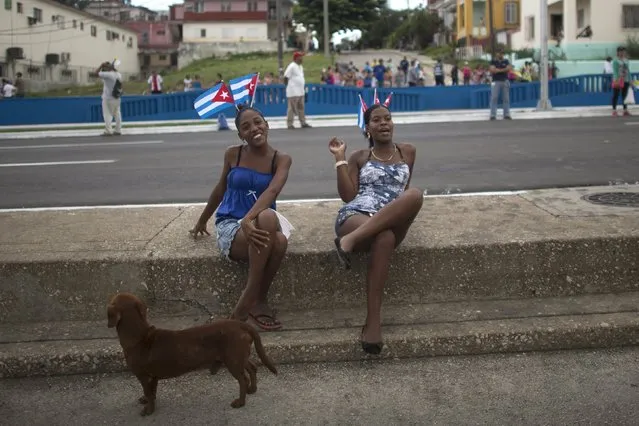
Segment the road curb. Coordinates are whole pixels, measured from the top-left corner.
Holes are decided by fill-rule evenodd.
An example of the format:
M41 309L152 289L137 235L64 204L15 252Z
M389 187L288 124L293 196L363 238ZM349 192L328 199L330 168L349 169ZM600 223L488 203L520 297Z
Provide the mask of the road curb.
M639 317L635 312L592 315L568 316L432 324L402 325L385 327L385 346L380 356L372 356L364 354L358 342L359 327L322 330L302 330L274 333L262 333L266 352L278 364L353 361L368 359L396 359L441 356L581 349L607 348L639 345ZM119 344L116 339L23 343L14 343L0 354L0 378L15 378L78 374L109 373L127 371Z

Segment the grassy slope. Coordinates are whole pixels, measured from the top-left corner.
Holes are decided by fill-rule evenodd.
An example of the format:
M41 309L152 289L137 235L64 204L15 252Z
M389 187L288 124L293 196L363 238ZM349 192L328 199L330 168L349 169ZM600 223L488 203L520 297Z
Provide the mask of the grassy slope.
M278 67L277 54L254 53L250 54L234 55L227 59L213 58L202 59L193 63L181 70L164 76L164 87L168 90L175 90L176 85L182 81L187 73L192 77L196 74L200 75L202 83L205 87L210 87L217 79L217 74L221 73L225 81L229 79L253 72L260 72L262 77L267 71L277 75ZM326 58L321 54L308 55L304 60L305 76L308 83L319 82L321 69L331 65L332 59ZM81 86L65 88L42 93L34 93L30 96L75 96L98 95L102 92L102 83L90 86ZM146 82L125 82L124 89L126 94L141 94L148 89ZM284 57L284 68L291 60L291 55L286 53Z

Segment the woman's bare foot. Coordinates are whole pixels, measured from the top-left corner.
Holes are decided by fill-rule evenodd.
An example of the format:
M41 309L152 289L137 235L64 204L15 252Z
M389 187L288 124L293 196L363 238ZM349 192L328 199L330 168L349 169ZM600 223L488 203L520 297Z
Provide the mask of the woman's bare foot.
M275 331L281 329L282 325L276 317L273 309L269 307L266 303L259 303L250 311L249 315L252 321L259 327L263 330L268 331Z

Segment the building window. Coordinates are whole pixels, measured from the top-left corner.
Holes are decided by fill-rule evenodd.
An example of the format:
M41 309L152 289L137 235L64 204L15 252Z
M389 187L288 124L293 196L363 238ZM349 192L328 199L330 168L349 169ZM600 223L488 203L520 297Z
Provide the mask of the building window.
M149 42L149 34L146 32L145 31L142 35L142 44L148 44Z
M80 30L82 30L83 32L84 28L84 23L82 22L80 22Z
M527 19L526 37L528 41L531 41L535 39L535 17L530 15Z
M160 36L164 36L166 34L165 30L158 30L156 33L156 35Z
M585 10L583 9L579 9L577 12L577 28L582 28L586 26L585 21Z
M8 10L12 10L12 0L5 0L5 9Z
M258 9L258 2L255 0L248 0L248 6L247 4L248 10L249 11L257 11Z
M200 32L200 37L202 38L206 38L206 29L201 29Z
M231 6L232 2L230 1L224 0L226 1L222 1L221 7L221 11L224 12L230 12L231 10Z
M506 25L515 25L519 23L519 17L518 4L515 2L506 2L504 5L504 19Z
M91 36L96 37L97 37L97 27L93 25L91 27Z
M16 5L16 9L18 14L23 14L23 4L21 2L17 2Z
M639 28L639 5L623 5L622 9L623 25L623 29L634 29Z
M159 61L166 61L167 57L166 55L159 55L158 58Z
M195 4L195 8L194 10L196 13L200 13L204 12L204 5L203 1L197 1Z
M110 31L108 29L106 32L106 40L110 40L112 39L112 35Z
M77 20L73 19L75 20L72 20L72 24L73 28L77 28Z
M34 8L33 11L33 18L38 22L42 23L43 19L43 15L42 10L38 8Z
M132 48L133 46L133 38L130 36L128 40L127 45L128 48Z

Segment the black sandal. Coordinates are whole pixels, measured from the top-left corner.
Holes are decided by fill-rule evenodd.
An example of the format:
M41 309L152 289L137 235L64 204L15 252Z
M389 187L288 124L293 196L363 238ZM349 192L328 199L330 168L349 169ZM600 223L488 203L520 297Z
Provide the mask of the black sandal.
M338 257L339 260L346 270L351 268L351 262L349 254L344 251L341 246L341 237L338 237L334 239L334 241Z
M360 341L363 351L371 355L379 355L381 352L383 348L383 342L373 343L364 341L363 338L363 334L365 327L364 325L361 332Z

